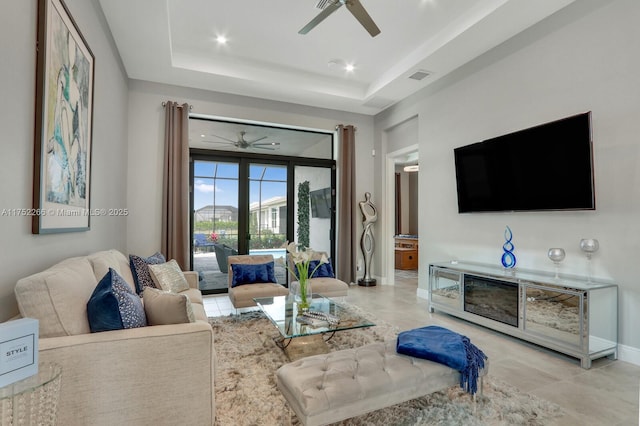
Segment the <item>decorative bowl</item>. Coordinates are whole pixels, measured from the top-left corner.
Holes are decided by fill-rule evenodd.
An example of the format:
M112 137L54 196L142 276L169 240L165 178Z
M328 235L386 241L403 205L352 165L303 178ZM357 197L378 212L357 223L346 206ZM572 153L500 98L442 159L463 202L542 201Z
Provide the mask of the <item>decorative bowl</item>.
M554 263L558 263L565 259L565 250L562 248L550 248L548 251L548 255L549 259L553 261Z

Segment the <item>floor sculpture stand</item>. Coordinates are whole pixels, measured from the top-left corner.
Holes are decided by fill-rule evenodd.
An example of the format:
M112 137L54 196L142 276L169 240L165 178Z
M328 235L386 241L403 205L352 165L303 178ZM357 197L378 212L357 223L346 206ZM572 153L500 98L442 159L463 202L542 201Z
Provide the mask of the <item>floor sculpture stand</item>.
M377 209L370 200L371 196L370 192L365 192L365 200L359 203L363 219L363 232L360 243L364 258L364 277L358 280L358 285L363 286L376 286L376 279L371 277L371 263L375 246L375 242L372 229L373 225L377 220Z

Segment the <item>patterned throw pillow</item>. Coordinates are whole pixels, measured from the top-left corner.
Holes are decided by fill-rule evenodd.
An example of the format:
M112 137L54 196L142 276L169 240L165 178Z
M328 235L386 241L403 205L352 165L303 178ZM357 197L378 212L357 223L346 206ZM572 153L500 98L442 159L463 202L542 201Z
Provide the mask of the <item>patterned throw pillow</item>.
M148 325L158 325L175 324L195 322L195 317L191 303L187 295L183 294L177 294L148 287L143 292L144 307L147 319Z
M113 269L109 267L109 272L100 280L87 304L87 313L91 332L97 332L142 327L147 325L145 314L141 299L133 291L123 278Z
M137 294L141 294L146 287L157 288L150 274L148 265L155 264L161 264L166 262L165 258L159 251L154 254L146 258L134 255L129 255L130 266L134 280Z
M189 289L189 285L180 267L175 259L173 259L168 262L161 264L148 266L153 280L156 285L155 287L167 291L178 293Z
M241 285L257 283L271 283L269 282L277 283L274 270L274 262L273 261L262 264L232 264L231 266L233 275L232 282L232 288Z

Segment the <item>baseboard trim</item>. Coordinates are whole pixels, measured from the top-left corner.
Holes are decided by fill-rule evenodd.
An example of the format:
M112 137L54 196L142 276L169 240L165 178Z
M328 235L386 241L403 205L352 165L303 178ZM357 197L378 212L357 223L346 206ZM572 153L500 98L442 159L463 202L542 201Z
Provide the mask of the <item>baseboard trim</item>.
M618 344L618 359L632 364L640 366L640 349L626 345Z
M428 290L426 289L418 288L417 291L417 295L418 297L423 299L428 300Z

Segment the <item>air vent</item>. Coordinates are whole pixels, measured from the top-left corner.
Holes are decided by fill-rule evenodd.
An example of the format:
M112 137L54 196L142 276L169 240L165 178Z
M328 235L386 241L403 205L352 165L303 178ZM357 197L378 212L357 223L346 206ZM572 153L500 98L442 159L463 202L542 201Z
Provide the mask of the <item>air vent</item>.
M431 75L431 72L426 70L419 70L408 77L411 79L413 79L419 81Z

